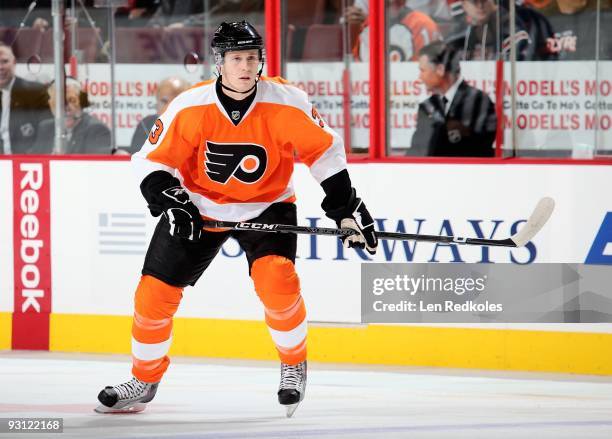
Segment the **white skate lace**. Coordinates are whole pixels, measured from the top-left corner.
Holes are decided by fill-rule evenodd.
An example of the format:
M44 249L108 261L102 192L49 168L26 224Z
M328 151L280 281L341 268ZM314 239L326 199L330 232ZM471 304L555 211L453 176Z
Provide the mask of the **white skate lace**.
M113 387L117 393L120 400L123 399L130 399L135 397L141 394L146 388L147 384L134 377L130 381L118 385Z
M298 363L300 364L294 365L282 364L280 389L298 389L301 384L303 377L303 363Z

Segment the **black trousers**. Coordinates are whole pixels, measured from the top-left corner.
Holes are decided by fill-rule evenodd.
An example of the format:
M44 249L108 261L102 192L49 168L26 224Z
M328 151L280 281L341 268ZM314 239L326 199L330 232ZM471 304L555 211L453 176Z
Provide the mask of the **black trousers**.
M169 224L166 215L161 216L149 245L145 259L142 274L155 277L172 286L183 287L195 284L212 261L219 251L224 242L230 237L234 237L245 252L248 262L249 272L254 261L264 256L273 255L283 256L295 263L297 240L296 234L243 231L211 232L205 231L201 241L194 242L169 235ZM274 203L259 216L246 222L297 225L296 205L292 203Z

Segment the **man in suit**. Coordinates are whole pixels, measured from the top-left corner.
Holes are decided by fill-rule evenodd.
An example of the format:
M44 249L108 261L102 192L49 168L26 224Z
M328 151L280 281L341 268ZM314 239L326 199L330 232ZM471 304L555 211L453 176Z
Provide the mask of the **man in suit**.
M51 116L47 104L45 85L25 80L15 75L16 59L10 46L0 42L0 154L27 154L32 152L32 146L37 134L37 128L40 121Z
M420 49L419 58L420 79L433 95L419 105L416 130L413 136L409 155L461 157L494 157L494 151L492 146L496 136L497 119L494 106L487 94L467 84L460 76L459 53L442 42L434 42Z
M178 77L170 77L161 81L157 86L156 99L156 109L157 113L146 116L141 120L134 131L129 149L126 151L132 154L138 152L148 137L149 133L155 122L166 109L172 100L181 93L190 87L189 82L182 78Z
M82 90L80 83L74 78L66 77L65 98L66 102L65 109L65 121L67 136L64 154L100 154L107 155L112 153L111 146L111 132L107 126L94 117L84 112L83 109L89 105L86 92ZM34 146L35 153L48 154L53 152L55 129L55 120L51 118L42 121L39 125L37 138ZM55 87L53 82L47 89L49 100L48 104L54 114L55 108Z

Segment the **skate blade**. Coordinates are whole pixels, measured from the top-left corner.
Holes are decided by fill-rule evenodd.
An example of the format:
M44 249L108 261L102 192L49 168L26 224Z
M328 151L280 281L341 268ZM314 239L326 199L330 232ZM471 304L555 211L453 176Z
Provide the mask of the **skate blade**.
M102 405L102 404L95 408L94 411L98 413L105 414L129 414L142 412L146 407L146 403L136 403L134 405L122 408L113 408Z
M297 409L299 405L299 401L298 403L292 404L286 406L286 416L287 418L291 418Z

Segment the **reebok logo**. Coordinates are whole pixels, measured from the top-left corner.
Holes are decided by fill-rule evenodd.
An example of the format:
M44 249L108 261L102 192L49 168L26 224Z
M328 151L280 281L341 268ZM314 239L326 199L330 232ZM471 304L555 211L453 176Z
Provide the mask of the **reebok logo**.
M176 186L167 189L162 192L165 196L178 202L182 204L185 204L190 201L190 199L184 188L180 186Z
M40 223L38 215L40 202L39 191L43 184L43 166L39 163L25 163L20 165L19 170L24 173L19 185L20 191L20 228L21 235L19 239L20 243L19 262L21 266L20 278L22 286L22 297L26 300L22 301L21 312L25 312L31 309L38 313L42 312L38 299L44 297L44 289L40 288L41 273L38 263L40 258L41 251L44 247L44 242L39 237Z
M251 144L221 144L208 141L204 164L206 173L210 179L221 184L226 184L232 177L243 183L250 184L256 183L265 173L267 166L267 154L265 148L259 145Z
M13 161L13 231L14 243L13 247L14 299L12 325L12 340L11 345L13 349L36 349L49 350L49 315L51 311L51 241L49 165L47 160L15 159Z

